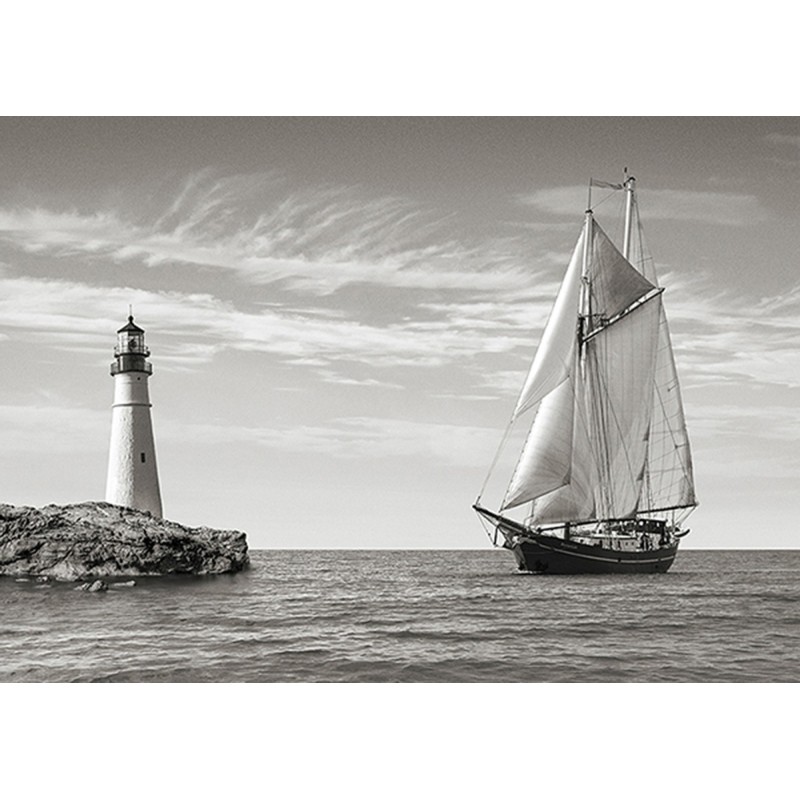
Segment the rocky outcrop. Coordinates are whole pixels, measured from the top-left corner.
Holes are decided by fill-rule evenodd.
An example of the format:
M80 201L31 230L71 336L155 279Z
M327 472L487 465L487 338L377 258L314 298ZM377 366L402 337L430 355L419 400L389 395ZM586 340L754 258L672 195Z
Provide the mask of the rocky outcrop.
M245 533L205 528L190 528L152 516L148 513L100 502L86 502L72 505L49 505L39 509L0 504L0 576L39 576L65 580L97 580L103 578L174 574L208 575L239 571L249 564Z

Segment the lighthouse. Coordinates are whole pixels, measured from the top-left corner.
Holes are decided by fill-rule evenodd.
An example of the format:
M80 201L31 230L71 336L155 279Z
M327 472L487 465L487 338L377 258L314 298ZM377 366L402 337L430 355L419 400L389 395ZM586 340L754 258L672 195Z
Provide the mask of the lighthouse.
M144 330L135 324L131 313L126 325L117 331L118 340L110 370L114 380L114 397L106 492L106 502L149 512L156 517L162 517L162 509L149 399L148 380L152 372L152 365L146 358L151 354L145 343Z

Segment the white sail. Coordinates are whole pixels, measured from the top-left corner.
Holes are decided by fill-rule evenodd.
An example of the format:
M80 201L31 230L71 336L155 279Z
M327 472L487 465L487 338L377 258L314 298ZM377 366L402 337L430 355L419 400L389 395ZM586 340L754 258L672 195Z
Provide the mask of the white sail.
M573 359L583 256L584 229L577 243L542 337L541 341L513 414L513 419L531 408L556 388L567 376Z
M595 491L595 503L598 516L605 518L625 518L637 512L648 450L647 443L651 417L658 331L661 306L660 296L656 295L617 322L603 329L586 343L585 361L588 391L585 398L594 462L598 479Z
M659 324L659 332L654 383L653 410L649 436L647 465L640 504L642 510L688 507L696 504L691 453L677 374L666 315L662 307Z
M509 509L534 500L532 522L536 524L596 518L619 518L634 515L640 506L648 458L656 452L649 447L662 308L657 288L625 259L591 218L585 229L592 241L585 267L585 283L588 288L581 299L580 283L575 277L586 234L579 240L540 348L517 407L516 415L543 397L501 508ZM573 317L570 325L564 318L571 309ZM579 333L578 316L585 320Z
M648 445L648 456L639 508L643 511L696 506L696 500L691 452L671 338L665 311L663 305L660 316L658 346L654 383L653 408ZM637 209L634 204L636 220L638 257L635 263L650 282L657 286L658 280L653 260L646 251Z
M596 469L593 446L589 436L589 430L583 403L576 402L572 437L573 449L570 455L570 475L569 482L555 490L537 497L533 503L531 518L538 525L577 520L596 519L596 489L599 479ZM584 375L578 370L575 376L575 398L585 397Z
M649 281L624 258L597 223L593 223L591 256L587 266L587 277L591 290L589 299L583 313L591 316L591 327L595 327L602 318L611 318L628 308L637 300L656 288L654 284Z
M572 378L569 376L543 399L539 407L530 433L527 439L516 471L508 488L503 508L511 508L532 500L537 497L569 483L572 469L573 449L573 422L575 407L575 389Z

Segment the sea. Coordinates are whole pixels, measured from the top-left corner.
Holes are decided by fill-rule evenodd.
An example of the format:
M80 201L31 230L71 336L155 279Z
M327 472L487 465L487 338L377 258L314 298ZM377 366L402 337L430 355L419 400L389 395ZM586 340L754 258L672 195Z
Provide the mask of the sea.
M305 550L251 551L252 566L242 573L212 577L138 578L133 585L114 584L107 592L76 591L74 584L0 578L0 678L1 682L320 683L712 683L796 682L800 677L800 550L681 551L669 573L640 576L541 576L519 573L510 554L490 549L473 551Z

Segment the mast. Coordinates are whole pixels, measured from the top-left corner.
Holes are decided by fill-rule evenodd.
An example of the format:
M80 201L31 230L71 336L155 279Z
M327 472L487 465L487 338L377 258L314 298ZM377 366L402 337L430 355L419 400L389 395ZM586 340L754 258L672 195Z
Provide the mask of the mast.
M631 176L627 177L627 167L625 171L626 178L623 184L626 194L625 219L624 225L623 248L622 255L626 260L630 261L630 250L632 227L633 207L634 203L635 177Z
M581 270L582 294L579 307L579 343L588 331L591 320L591 299L589 270L592 241L593 212L590 205L585 212L584 229L584 241ZM590 194L591 192L591 181L590 183Z

